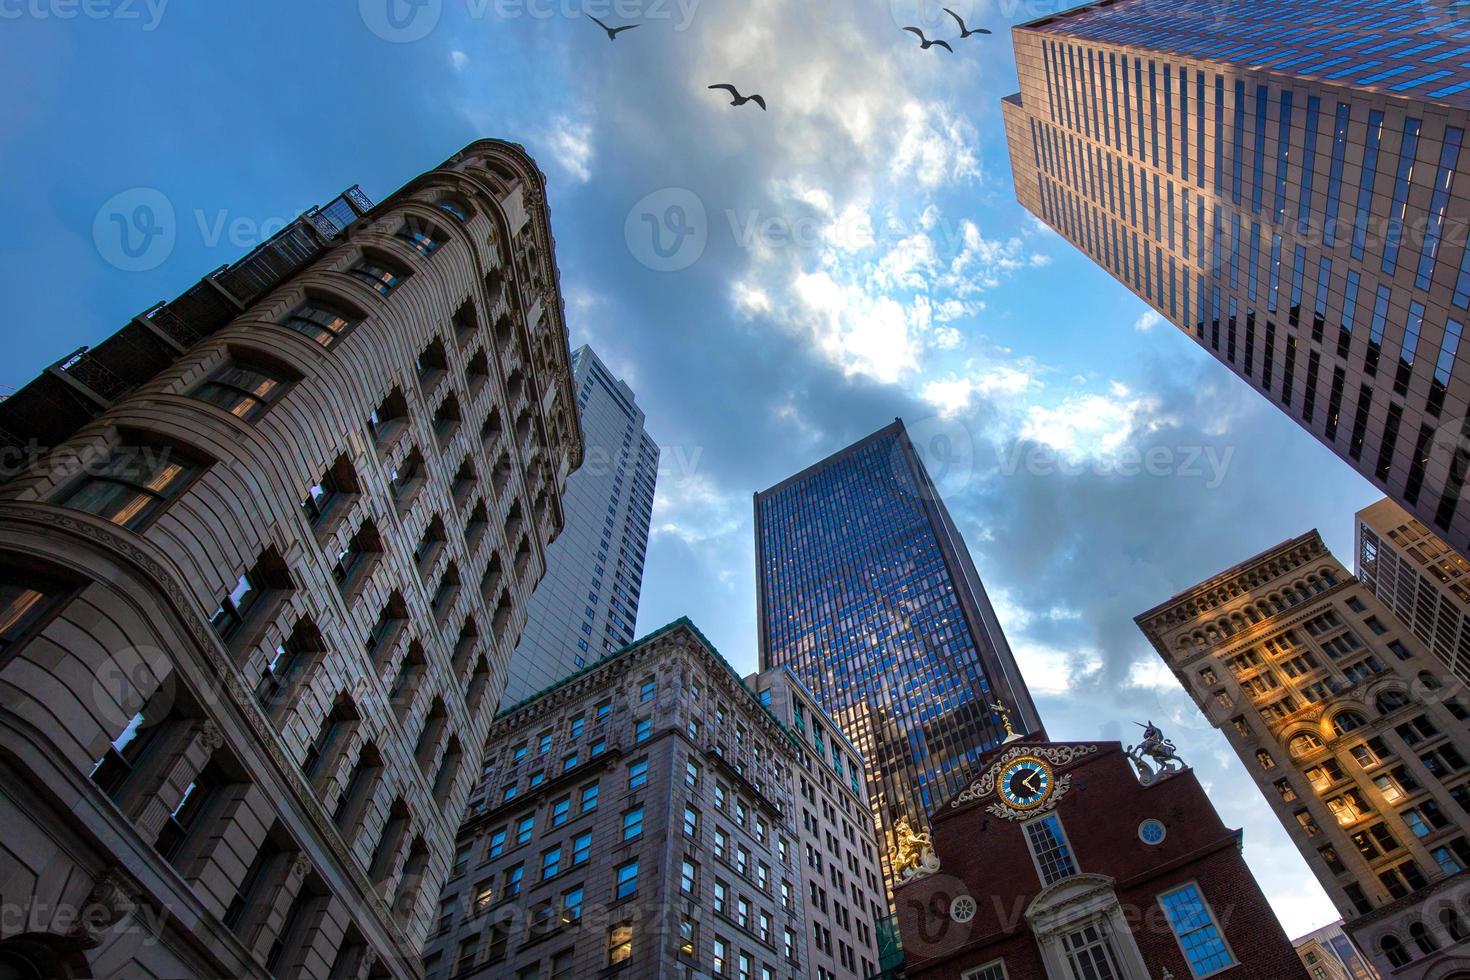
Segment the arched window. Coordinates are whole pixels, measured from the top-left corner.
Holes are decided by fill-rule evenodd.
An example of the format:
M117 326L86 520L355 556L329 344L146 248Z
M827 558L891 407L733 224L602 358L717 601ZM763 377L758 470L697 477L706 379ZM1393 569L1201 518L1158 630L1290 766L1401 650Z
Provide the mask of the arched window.
M1391 966L1397 967L1406 965L1412 960L1409 952L1394 934L1384 935L1380 942L1380 949Z
M1332 721L1334 733L1340 736L1363 726L1366 722L1361 715L1353 711L1346 711L1339 713Z
M1454 942L1463 942L1469 936L1462 919L1456 910L1452 907L1445 907L1440 910L1438 917L1446 932Z
M1289 752L1291 756L1296 757L1304 756L1323 747L1322 741L1316 734L1308 732L1302 732L1293 737L1289 743Z
M1392 689L1381 692L1375 700L1375 706L1380 713L1387 714L1405 706L1410 702L1408 697L1402 690Z
M1408 930L1409 935L1421 953L1426 955L1437 951L1439 947L1438 942L1422 921L1411 924Z

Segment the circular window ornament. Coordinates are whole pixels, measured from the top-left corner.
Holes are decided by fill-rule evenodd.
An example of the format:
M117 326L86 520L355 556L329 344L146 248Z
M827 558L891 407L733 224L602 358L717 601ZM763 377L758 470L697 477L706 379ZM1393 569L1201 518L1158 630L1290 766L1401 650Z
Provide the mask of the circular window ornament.
M1156 846L1164 841L1166 834L1166 829L1163 823L1156 819L1147 819L1140 824L1138 830L1139 839L1147 845Z
M952 900L950 908L950 918L957 923L967 923L973 919L977 910L977 904L971 895L960 895Z

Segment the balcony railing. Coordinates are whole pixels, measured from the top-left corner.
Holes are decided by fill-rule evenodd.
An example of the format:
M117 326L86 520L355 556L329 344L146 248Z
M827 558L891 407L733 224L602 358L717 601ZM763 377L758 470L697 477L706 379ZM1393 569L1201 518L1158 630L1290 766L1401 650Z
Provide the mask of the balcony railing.
M371 210L374 204L356 185L324 207L312 209L233 264L220 267L172 301L149 308L95 347L79 348L0 403L0 448L19 449L24 460L30 448L44 451L64 441L102 411L159 373L201 340L230 322L243 310L315 259L340 237L354 220ZM13 474L0 471L0 480Z

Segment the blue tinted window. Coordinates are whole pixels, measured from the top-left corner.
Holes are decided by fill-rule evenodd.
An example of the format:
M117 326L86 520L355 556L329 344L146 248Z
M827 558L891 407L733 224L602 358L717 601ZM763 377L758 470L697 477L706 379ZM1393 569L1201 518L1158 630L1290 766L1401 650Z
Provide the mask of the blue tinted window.
M1280 116L1278 130L1278 144L1276 166L1276 181L1273 211L1273 221L1281 221L1285 218L1287 175L1291 137L1292 93L1285 90L1281 96Z
M1311 202L1315 167L1315 151L1318 121L1320 113L1320 100L1314 96L1308 98L1306 114L1299 204L1298 211L1298 234L1306 234L1310 225Z
M1168 917L1170 925L1195 976L1204 977L1234 965L1236 961L1230 952L1196 886L1191 884L1179 890L1161 897L1160 902Z
M1262 205L1262 189L1264 170L1264 157L1266 138L1268 91L1266 85L1257 85L1255 96L1255 124L1251 203L1252 213L1260 213Z
M1430 287L1441 240L1464 131L1455 127L1447 127L1440 157L1416 275L1416 287L1427 291Z
M1408 193L1412 178L1421 125L1420 119L1406 119L1402 139L1398 165L1383 252L1382 272L1391 275L1396 269L1398 252L1400 247Z
M1282 240L1280 235L1273 234L1270 256L1270 263L1268 273L1268 310L1273 312L1277 310L1278 305L1281 265Z
M1324 242L1329 246L1335 245L1337 218L1340 203L1341 181L1350 117L1350 108L1348 103L1337 103L1334 125L1334 133L1329 172L1329 181L1323 228Z
M1351 248L1352 258L1363 259L1383 128L1383 111L1370 111L1364 154Z

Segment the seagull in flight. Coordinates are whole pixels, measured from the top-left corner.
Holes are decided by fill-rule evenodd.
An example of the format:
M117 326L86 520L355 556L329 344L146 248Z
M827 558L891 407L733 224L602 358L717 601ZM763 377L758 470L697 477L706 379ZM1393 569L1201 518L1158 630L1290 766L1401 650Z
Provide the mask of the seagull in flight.
M993 32L985 28L975 29L969 29L963 20L956 12L949 8L945 7L943 11L949 14L958 24L962 32L961 39L969 37L973 35L988 35Z
M606 32L610 40L616 40L618 34L625 31L633 29L642 25L634 24L611 28L598 18L589 14L589 18L593 21Z
M757 104L763 111L767 110L766 102L760 94L754 94L743 97L733 85L726 83L708 85L709 89L728 91L733 100L730 105L738 107L750 102Z
M922 43L922 49L927 51L930 47L939 46L952 53L953 50L947 42L941 39L931 40L927 39L919 28L910 26L902 29L906 31L913 33L919 37Z

